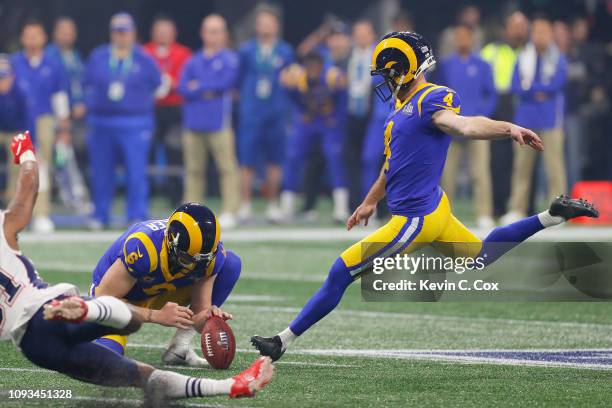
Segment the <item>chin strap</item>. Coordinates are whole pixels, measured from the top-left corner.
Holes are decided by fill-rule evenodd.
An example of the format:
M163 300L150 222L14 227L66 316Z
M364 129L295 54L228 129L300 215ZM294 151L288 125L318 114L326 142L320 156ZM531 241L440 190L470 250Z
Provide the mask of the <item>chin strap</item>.
M392 99L394 102L397 98L397 96L403 85L404 84L402 84L405 77L405 74L403 74L400 78L396 87L393 93L392 94Z

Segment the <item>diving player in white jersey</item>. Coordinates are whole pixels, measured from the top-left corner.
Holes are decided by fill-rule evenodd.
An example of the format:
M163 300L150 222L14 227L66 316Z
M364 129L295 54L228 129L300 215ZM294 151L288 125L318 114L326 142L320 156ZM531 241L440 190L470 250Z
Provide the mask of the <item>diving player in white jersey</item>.
M49 286L39 276L30 260L21 253L18 245L17 234L29 224L37 194L39 181L36 155L28 132L14 136L11 145L15 163L21 166L15 194L6 211L0 211L0 340L11 340L31 362L41 367L59 372L79 380L105 386L138 387L145 391L145 402L151 406L165 406L168 399L224 395L232 397L251 397L268 383L273 375L273 365L268 357L260 358L239 375L223 380L196 378L157 369L149 365L129 359L91 341L111 333L129 334L136 331L148 319L117 298L109 296L88 299L78 298L78 289L73 285L65 283Z

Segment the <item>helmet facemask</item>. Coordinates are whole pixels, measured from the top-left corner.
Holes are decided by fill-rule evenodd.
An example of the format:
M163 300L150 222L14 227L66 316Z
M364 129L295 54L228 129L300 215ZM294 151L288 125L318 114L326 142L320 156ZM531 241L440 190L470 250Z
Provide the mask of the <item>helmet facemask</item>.
M392 68L384 68L382 69L374 70L370 71L372 76L379 75L383 77L383 80L380 84L376 85L374 90L376 94L381 100L385 102L395 98L404 85L402 83L405 77L405 73L401 75Z
M174 236L168 237L168 250L171 262L169 264L171 274L177 274L181 269L193 270L200 265L205 269L215 257L215 252L208 253L206 254L198 253L191 255L186 251L180 249L179 244L180 233L178 233Z
M408 88L412 82L425 72L435 66L436 60L432 54L430 57L426 59L416 71L412 79L404 83L404 81L407 73L401 74L392 68L386 68L376 69L371 71L371 76L380 75L383 77L383 82L375 86L375 93L384 102L391 100L389 99L395 100L400 90Z

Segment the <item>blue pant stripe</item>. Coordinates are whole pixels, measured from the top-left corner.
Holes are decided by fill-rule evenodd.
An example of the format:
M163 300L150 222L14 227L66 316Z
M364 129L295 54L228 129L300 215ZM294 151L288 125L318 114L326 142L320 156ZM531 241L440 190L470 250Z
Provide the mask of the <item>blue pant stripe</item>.
M355 277L371 267L374 258L381 257L386 257L400 252L409 245L422 229L424 217L415 217L406 221L405 225L395 239L389 244L384 247L375 254L359 264L349 270L351 276Z

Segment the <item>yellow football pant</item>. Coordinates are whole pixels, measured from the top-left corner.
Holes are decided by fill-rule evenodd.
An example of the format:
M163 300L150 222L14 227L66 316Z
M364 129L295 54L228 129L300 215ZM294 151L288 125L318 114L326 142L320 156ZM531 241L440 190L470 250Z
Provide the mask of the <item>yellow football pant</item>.
M425 245L431 245L446 256L455 256L474 257L480 252L483 242L468 229L452 214L448 197L444 194L437 208L431 213L422 217L410 217L394 215L389 222L365 238L353 245L342 253L341 257L352 276L357 277L370 268L375 257L388 257L400 253L409 253Z
M146 300L140 301L128 301L129 304L149 309L158 310L162 308L167 302L174 302L182 306L188 306L191 301L191 294L194 286L187 286L185 287L179 288L175 291L165 292ZM101 338L113 341L119 345L120 345L123 350L123 354L125 354L127 341L128 336L120 335L108 335Z

